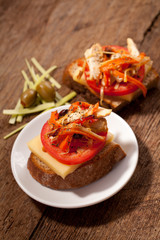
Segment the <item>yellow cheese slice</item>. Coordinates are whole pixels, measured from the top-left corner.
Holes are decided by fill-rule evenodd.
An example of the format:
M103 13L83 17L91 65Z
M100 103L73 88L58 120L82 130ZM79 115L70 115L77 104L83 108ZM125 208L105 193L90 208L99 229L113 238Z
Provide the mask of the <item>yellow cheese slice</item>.
M130 102L133 100L137 91L134 92L126 95L121 96L117 97L119 96L115 97L118 99L123 100ZM81 78L77 78L76 76L73 77L74 81L78 82L80 84L85 85L91 92L91 89L87 84L85 78L84 79L83 74ZM76 75L77 73L79 69L77 69ZM93 93L95 91L93 90L92 90ZM105 100L105 95L104 98Z
M133 100L135 95L137 91L135 91L135 92L125 95L119 97L119 99L120 99L130 102Z
M41 142L40 135L38 135L27 143L28 147L32 153L33 153L44 163L53 170L56 174L60 176L64 179L69 174L75 171L81 164L72 165L68 165L61 163L51 156L46 152L42 150L43 146ZM114 138L112 133L108 132L107 137L106 144L109 144L113 139Z
M41 142L40 136L38 135L27 143L28 147L32 153L33 153L44 163L49 167L58 175L62 177L63 179L69 174L76 170L81 164L72 165L68 165L61 163L51 156L46 152L45 153L42 149L43 146Z

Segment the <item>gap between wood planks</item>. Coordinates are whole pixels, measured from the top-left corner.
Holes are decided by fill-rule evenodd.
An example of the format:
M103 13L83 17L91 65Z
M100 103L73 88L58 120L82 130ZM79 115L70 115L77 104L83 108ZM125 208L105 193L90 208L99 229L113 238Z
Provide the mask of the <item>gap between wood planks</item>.
M29 235L29 240L32 239L32 236L33 238L39 226L43 220L44 216L45 216L47 211L49 207L50 206L46 206L46 207L41 216L37 224L33 230L30 236Z
M140 45L140 47L143 43L145 39L145 38L150 31L151 33L152 28L156 22L158 18L160 15L160 10L155 16L151 22L151 23L146 30L143 35L143 39Z

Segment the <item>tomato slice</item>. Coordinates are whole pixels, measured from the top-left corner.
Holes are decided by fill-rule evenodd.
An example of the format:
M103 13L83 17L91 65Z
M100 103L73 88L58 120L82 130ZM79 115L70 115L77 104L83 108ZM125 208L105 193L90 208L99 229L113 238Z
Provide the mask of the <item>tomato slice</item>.
M104 94L110 96L120 96L129 94L137 90L138 88L139 87L134 84L129 82L122 82L118 85L120 86L116 89L115 87L116 83L114 83L110 86L108 86L104 87ZM100 91L101 85L96 83L96 81L91 80L87 79L87 82L90 87L95 91L98 93L100 93ZM136 76L133 77L141 82L143 81L145 69L144 70L144 66L141 66L138 72L138 75Z
M129 82L122 82L120 83L118 88L114 87L116 86L116 82L115 81L112 85L106 84L106 86L104 88L104 95L113 96L121 96L129 94L135 92L139 87L136 85L128 81ZM128 52L127 48L122 47L118 46L111 45L107 46L104 46L103 48L104 52L107 48L108 49L111 51L115 51L114 52L127 54ZM100 94L101 84L94 80L90 80L90 79L86 77L87 84L96 92ZM138 75L133 76L133 78L134 78L141 82L143 81L145 73L145 69L144 66L141 66L137 74ZM86 72L85 76L87 76L87 69ZM108 78L107 74L106 76L106 80ZM127 65L126 66L127 68Z
M50 132L50 125L47 120L47 122L44 125L41 132L41 141L45 149L49 154L60 162L69 165L73 165L78 164L91 160L104 146L106 141L94 141L93 139L91 146L87 140L87 139L82 138L78 139L74 139L70 146L71 150L69 153L65 153L62 149L52 143L51 142L47 135L48 132ZM101 133L101 135L105 136L108 134L106 133Z

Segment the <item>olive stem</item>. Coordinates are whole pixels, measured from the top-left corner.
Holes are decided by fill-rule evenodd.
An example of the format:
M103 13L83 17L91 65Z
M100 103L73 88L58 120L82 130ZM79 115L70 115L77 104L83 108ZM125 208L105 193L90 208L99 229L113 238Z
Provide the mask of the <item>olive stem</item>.
M23 116L21 115L16 116L18 115L12 115L10 119L9 120L9 124L15 124L16 120L18 122L22 122ZM20 102L20 98L19 98L15 107L15 109L22 109L23 107ZM23 93L27 88L27 81L25 81L24 84L23 89Z
M36 75L34 71L34 70L33 66L32 68L28 61L29 60L25 59L26 64L32 77L33 80L36 84L37 79Z
M38 70L43 74L47 73L46 72L46 71L39 63L35 58L31 58L32 63L33 63ZM49 74L48 72L46 76L50 81L50 82L54 84L58 89L62 87L61 86L54 78L49 75ZM55 65L54 68L52 71L57 67Z
M14 116L13 114L9 120L9 124L15 124L17 116L17 115L14 114ZM19 99L15 107L15 109L18 109L20 105L20 99Z
M24 128L27 124L27 123L14 130L2 138L6 139L10 137Z
M76 92L74 91L73 91L64 97L59 101L55 104L55 107L58 107L65 104L67 102L76 96Z
M22 109L7 109L3 110L3 114L7 115L18 114L16 115L23 114L29 114L39 112L52 107L55 107L55 103L51 102L52 103L46 103L39 105L35 107L26 108Z
M33 82L29 80L29 79L25 71L23 69L21 72L23 76L29 87L29 88L33 88L34 86Z

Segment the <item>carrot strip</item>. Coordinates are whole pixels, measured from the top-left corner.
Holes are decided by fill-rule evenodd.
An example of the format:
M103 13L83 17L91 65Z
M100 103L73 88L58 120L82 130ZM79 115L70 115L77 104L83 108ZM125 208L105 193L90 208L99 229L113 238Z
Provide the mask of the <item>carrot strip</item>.
M144 83L142 83L136 79L127 75L128 76L126 76L128 81L134 84L139 87L142 91L145 98L147 92L147 88L142 84ZM124 79L124 74L116 70L113 70L112 73L114 76L117 76Z
M60 127L62 125L58 123L57 122L59 115L57 111L55 111L51 113L51 116L49 120L48 119L48 123L53 125L57 127Z
M88 110L85 115L86 117L92 115L98 110L99 106L99 102L98 102L94 105L89 105L92 107L88 108Z
M116 58L118 59L109 60L105 62L103 62L101 66L101 70L104 72L112 69L117 69L115 68L120 67L126 64L133 64L138 63L138 61L132 58L128 57L124 57L122 58Z
M94 105L84 102L76 102L72 104L69 109L70 111L75 112L78 108L79 106L82 110L86 110L85 113L85 117L90 116L88 115L93 115L97 110L99 106L99 102L98 102Z
M69 152L70 145L72 140L73 134L69 135L67 135L61 143L60 142L59 148L63 150L61 151Z
M73 102L69 109L70 110L74 112L76 111L78 107L83 108L89 108L90 106L90 104L85 102L78 101L74 103Z

